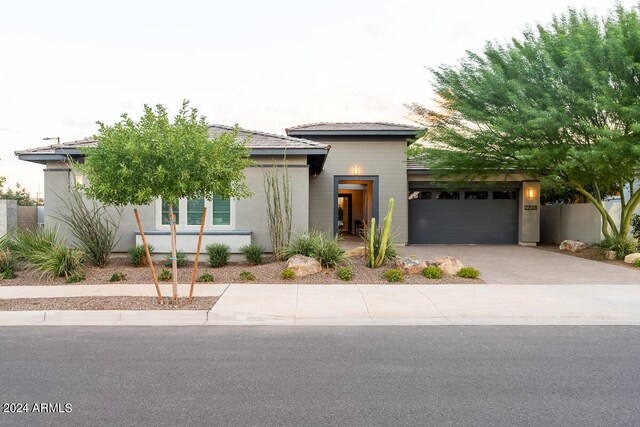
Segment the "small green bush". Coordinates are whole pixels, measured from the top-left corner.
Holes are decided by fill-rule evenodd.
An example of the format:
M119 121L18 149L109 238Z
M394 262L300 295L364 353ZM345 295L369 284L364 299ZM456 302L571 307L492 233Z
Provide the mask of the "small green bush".
M65 282L68 283L77 283L86 280L86 273L83 271L78 271L78 272L66 278Z
M0 279L11 279L17 277L15 271L17 268L17 263L15 259L12 255L9 249L4 250L0 250Z
M137 267L142 267L147 266L147 262L146 253L143 245L132 246L128 251L130 264ZM152 245L148 245L149 253L152 255L154 251L154 247Z
M33 264L31 258L35 255L39 262L41 254L46 253L56 246L62 246L62 242L58 235L57 228L39 227L34 229L19 230L3 238L3 246L7 249L11 250L13 257L17 260Z
M163 281L168 281L172 280L173 277L171 272L169 270L163 269L162 270L158 276L158 280Z
M306 256L311 257L315 249L318 245L317 238L318 233L313 232L301 234L295 237L292 242L281 250L281 255L284 259L288 259L297 254Z
M241 253L245 256L246 260L251 264L256 265L262 263L262 259L264 252L264 248L260 246L256 245L245 245L240 248Z
M127 275L125 273L117 272L113 274L109 280L111 282L117 282L122 281L127 279Z
M637 239L632 237L628 237L622 238L611 237L600 242L597 246L600 247L603 252L610 251L615 251L617 259L623 259L627 254L633 253L637 251L639 247L639 243Z
M227 264L230 257L230 246L225 244L219 243L215 243L206 246L206 250L208 254L209 264L211 267L218 268L225 266Z
M81 276L84 268L83 263L85 259L85 255L82 251L60 245L43 252L36 252L29 255L29 269L33 271L41 273L41 275L46 276L63 277L68 278L74 276Z
M287 280L291 280L295 279L296 275L296 274L294 270L290 268L286 268L281 272L281 276L282 278Z
M480 272L476 269L472 267L462 267L457 274L457 276L463 278L476 279L480 276Z
M187 254L182 250L178 250L176 253L176 258L177 266L178 268L182 268L186 265L187 261ZM164 266L167 267L172 267L171 253L165 256Z
M342 241L340 237L317 231L311 231L310 233L302 234L296 237L290 245L282 249L281 254L283 258L287 259L298 254L314 258L324 267L332 267L344 263L346 259L345 252L341 246Z
M337 269L337 274L340 279L344 281L348 281L352 280L353 276L353 272L352 268L348 267L341 267Z
M640 259L636 259L634 263L634 266L640 268Z
M384 271L383 276L387 281L391 283L400 282L404 281L404 275L402 270L398 269L389 269L389 270Z
M204 282L202 283L214 282L215 279L213 275L207 272L205 273L204 273L197 278L197 282Z
M252 273L248 271L242 271L239 275L240 279L246 282L247 281L255 281L256 279L255 275Z
M429 279L441 279L442 277L442 270L436 266L430 266L422 270L422 272L423 276Z
M632 233L633 237L639 240L640 240L640 215L636 214L635 213L632 217L630 226L631 224Z

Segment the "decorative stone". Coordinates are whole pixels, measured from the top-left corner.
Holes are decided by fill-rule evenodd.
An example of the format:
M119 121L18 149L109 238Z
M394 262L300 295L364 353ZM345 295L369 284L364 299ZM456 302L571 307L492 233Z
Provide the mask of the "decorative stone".
M443 257L435 258L429 261L429 265L436 266L442 270L443 274L453 276L457 274L464 266L459 260L454 257L446 256L448 257Z
M318 273L322 270L321 264L316 260L310 257L305 256L301 255L295 255L289 259L287 263L287 267L295 271L297 277L302 277Z
M571 252L579 252L587 248L588 246L586 243L577 241L569 240L565 240L560 244L559 249L562 250L567 250Z
M358 257L365 256L366 254L366 249L364 246L360 246L346 252L345 255L347 257Z
M626 256L625 255L624 262L627 263L632 264L636 262L636 260L640 259L640 253L633 253Z
M396 268L400 269L406 274L421 274L424 269L428 267L427 262L421 259L412 257L404 257L400 258L397 258L395 262Z
M604 258L608 260L615 260L616 258L616 252L611 250L604 252Z

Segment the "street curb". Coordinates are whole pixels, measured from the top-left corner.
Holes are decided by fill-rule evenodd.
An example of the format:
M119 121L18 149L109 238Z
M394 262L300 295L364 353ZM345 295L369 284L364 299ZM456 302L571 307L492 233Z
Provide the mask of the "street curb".
M10 311L0 312L0 326L25 326L32 325L55 326L123 326L139 325L158 326L188 326L203 325L207 322L208 310L184 310L180 311L158 310L52 310L50 311Z

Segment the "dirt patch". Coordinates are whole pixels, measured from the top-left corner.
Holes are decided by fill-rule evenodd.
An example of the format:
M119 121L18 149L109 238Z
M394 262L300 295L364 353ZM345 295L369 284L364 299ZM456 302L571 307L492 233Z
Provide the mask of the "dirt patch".
M640 270L632 264L626 263L622 260L614 259L616 260L611 260L605 259L601 249L596 247L590 247L582 251L573 253L569 251L559 249L557 245L541 244L535 247L536 248L547 251L580 258L596 261L631 269Z
M164 304L158 304L157 298L151 297L133 297L120 296L116 297L76 297L54 298L30 298L8 299L0 299L0 311L35 311L58 310L209 310L217 301L219 297L194 297L192 305L188 303L188 298L180 298L178 304L169 304L169 298L164 298Z
M222 268L212 268L203 262L199 262L198 276L208 272L214 276L214 284L240 283L275 284L390 284L381 276L386 269L393 268L393 264L389 263L378 269L367 268L363 257L351 258L353 273L353 281L345 282L338 278L335 269L326 268L318 274L292 280L281 279L281 271L286 268L286 262L274 261L255 266L242 262L233 262ZM152 284L152 277L148 267L133 267L128 264L127 259L118 257L112 259L106 268L99 268L92 266L86 267L87 280L77 283L82 285L99 284ZM0 281L0 286L33 285L66 285L64 278L41 279L35 276L30 276L24 271L17 271L18 278ZM445 276L438 280L427 279L421 275L406 275L404 283L415 284L483 284L483 280ZM185 267L178 269L178 283L190 283L194 263L189 261ZM242 271L250 271L257 280L253 282L243 282L239 276ZM126 279L118 282L108 281L114 273L122 273L126 274ZM162 262L154 262L158 274L164 269L171 270L164 266ZM198 285L205 285L209 283L199 283Z

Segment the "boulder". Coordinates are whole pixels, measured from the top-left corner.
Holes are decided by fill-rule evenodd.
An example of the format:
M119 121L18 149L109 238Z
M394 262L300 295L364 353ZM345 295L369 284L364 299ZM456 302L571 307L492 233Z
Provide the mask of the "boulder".
M404 274L421 274L424 269L428 266L427 262L421 259L412 257L404 257L400 258L397 258L395 262L396 268L401 269Z
M464 266L459 260L453 257L448 256L444 257L435 258L429 261L429 265L436 266L442 270L443 274L453 276L457 274Z
M296 272L296 277L302 277L318 273L322 270L321 264L313 258L302 255L295 255L287 261L287 268L291 269Z
M640 259L640 253L633 253L626 256L625 255L624 261L625 263L629 263L632 264L636 262L636 260Z
M366 254L366 249L364 246L360 246L346 252L345 255L347 257L358 257L365 256Z
M560 244L559 249L562 250L567 250L571 252L578 252L583 250L587 248L588 246L586 243L572 240L565 240Z
M610 251L605 251L604 256L605 259L610 260L615 260L617 256L615 251L609 250Z

